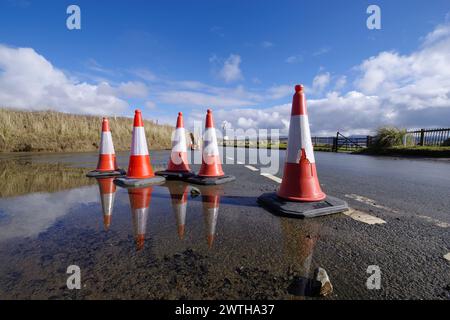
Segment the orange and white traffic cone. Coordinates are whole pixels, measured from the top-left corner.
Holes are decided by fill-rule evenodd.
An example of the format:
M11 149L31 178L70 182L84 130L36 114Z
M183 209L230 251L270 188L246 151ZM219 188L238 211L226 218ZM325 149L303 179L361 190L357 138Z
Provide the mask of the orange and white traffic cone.
M220 200L220 196L223 190L216 187L211 188L203 188L201 191L203 210L204 218L207 234L207 239L208 247L212 248L215 237L216 232L216 228L219 210Z
M100 196L102 208L103 215L103 219L105 230L108 230L110 226L115 196L116 191L116 187L113 182L114 178L96 178L99 186Z
M286 158L282 182L277 193L268 193L261 195L258 199L259 203L271 211L283 215L291 215L305 217L312 217L345 211L348 209L347 203L339 199L327 196L321 189L318 178L315 162L314 152L311 139L309 123L306 106L306 101L302 84L295 86L295 93L293 97L291 117L288 140L288 147L286 153ZM321 201L321 205L316 204Z
M208 108L206 117L204 138L203 140L202 163L199 173L194 177L187 179L188 182L206 185L214 185L221 184L235 180L235 176L225 175L223 171L217 142L216 131L214 127L212 111Z
M291 117L289 131L287 152L282 182L277 194L282 198L293 201L321 201L327 197L322 191L318 180L313 147L311 139L309 123L306 106L306 101L302 86L298 84L295 88L296 92L293 97Z
M174 212L177 224L178 235L180 239L184 239L187 206L188 196L188 184L179 184L175 185L173 184L169 184L168 187L171 196L171 200L173 211Z
M98 162L96 170L92 171L87 174L88 177L113 176L122 175L126 173L123 170L119 169L117 163L111 134L108 120L105 116L102 121L102 128L100 145L99 156Z
M135 234L136 247L138 251L143 249L144 246L147 223L152 192L153 191L152 187L146 187L142 188L132 188L128 189L133 224L134 236Z
M176 128L173 135L171 156L169 160L167 169L164 171L160 171L156 172L157 175L161 175L168 179L182 179L193 175L191 171L189 166L187 154L186 133L184 126L183 115L179 111L177 119Z
M115 181L118 185L125 187L138 187L163 183L166 179L163 177L155 176L151 164L145 134L144 124L140 110L136 110L135 113L132 137L131 151L130 156L128 169L126 177L117 178Z

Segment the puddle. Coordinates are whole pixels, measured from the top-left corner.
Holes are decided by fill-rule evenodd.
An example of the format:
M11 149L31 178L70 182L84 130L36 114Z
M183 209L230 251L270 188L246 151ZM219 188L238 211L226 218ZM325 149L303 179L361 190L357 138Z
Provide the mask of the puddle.
M161 186L127 189L115 186L112 178L89 179L84 176L89 169L73 167L65 154L62 160L53 155L48 163L43 156L0 159L0 173L4 182L0 196L0 299L106 299L110 298L149 299L216 299L221 298L278 299L291 297L288 289L295 277L308 277L314 269L313 254L319 238L320 222L277 218L256 205L257 190L249 190L245 194L230 185L201 187L178 182L168 182ZM81 271L82 290L69 290L65 284L69 275L65 272L70 265L78 265ZM77 155L88 163L95 163L95 154ZM160 152L159 156L162 163L168 158L168 153Z

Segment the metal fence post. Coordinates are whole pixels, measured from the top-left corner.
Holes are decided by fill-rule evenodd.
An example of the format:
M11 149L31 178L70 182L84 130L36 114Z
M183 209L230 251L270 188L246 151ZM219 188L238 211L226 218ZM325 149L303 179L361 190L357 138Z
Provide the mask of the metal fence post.
M425 131L426 130L422 129L420 131L420 141L419 145L422 146L424 146L424 135Z

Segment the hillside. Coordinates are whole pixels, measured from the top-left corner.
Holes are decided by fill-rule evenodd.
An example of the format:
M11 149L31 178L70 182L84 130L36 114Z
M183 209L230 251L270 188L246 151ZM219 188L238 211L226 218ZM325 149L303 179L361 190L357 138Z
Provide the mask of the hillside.
M93 151L98 150L102 117L70 114L52 111L28 111L4 108L0 108L0 152L40 151L45 152L70 152ZM114 145L116 151L129 150L130 146L133 120L125 117L113 117L109 119ZM144 120L146 135L149 149L168 149L171 145L170 141L173 128L167 125L159 125L152 121Z

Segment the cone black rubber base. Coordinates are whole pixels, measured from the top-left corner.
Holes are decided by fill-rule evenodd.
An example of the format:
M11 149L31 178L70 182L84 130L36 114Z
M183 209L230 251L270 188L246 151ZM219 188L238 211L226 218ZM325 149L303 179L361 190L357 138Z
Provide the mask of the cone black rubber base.
M234 181L235 177L230 175L226 175L218 177L202 177L197 175L193 175L195 176L190 177L185 180L186 182L201 185L218 185L223 184Z
M163 171L158 171L154 173L156 174L156 175L165 177L168 180L183 180L183 181L191 177L195 176L195 174L191 172L183 172Z
M166 179L164 177L160 176L155 176L151 178L145 178L141 179L122 177L114 179L114 183L119 186L126 188L143 187L155 185L159 185L164 183Z
M303 202L287 201L277 196L275 192L271 193L265 193L258 197L258 203L269 211L275 214L284 216L305 218L309 218L332 214L343 212L348 210L348 203L335 197L328 196L324 200L316 202Z
M107 177L122 176L126 175L126 171L122 169L117 169L119 170L109 171L99 171L95 170L91 171L86 174L87 177L95 177L93 178Z

